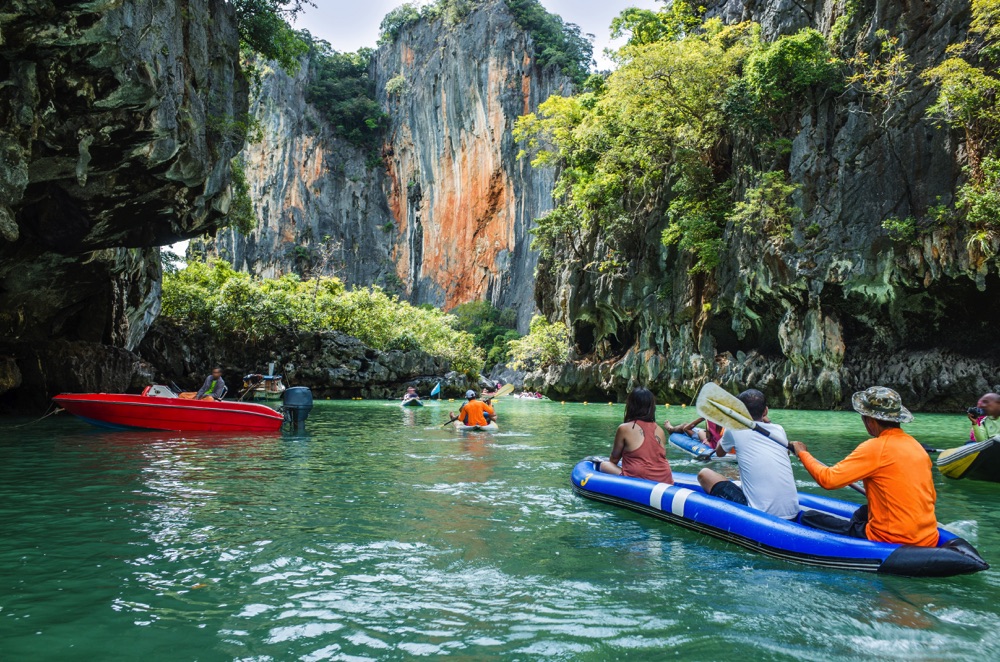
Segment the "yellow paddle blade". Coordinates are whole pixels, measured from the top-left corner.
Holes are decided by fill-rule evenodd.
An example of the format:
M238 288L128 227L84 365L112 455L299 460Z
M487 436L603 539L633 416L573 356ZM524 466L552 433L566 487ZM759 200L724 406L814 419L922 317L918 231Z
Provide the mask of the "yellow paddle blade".
M513 392L515 388L513 384L505 384L492 395L488 397L491 399L501 397L508 395Z
M709 382L704 385L698 395L696 406L699 415L706 419L723 427L736 430L753 429L754 423L744 403L715 383Z

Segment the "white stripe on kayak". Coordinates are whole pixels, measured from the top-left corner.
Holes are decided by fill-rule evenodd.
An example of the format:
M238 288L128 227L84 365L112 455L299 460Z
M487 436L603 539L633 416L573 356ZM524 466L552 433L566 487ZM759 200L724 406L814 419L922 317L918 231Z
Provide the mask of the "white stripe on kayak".
M658 510L662 510L662 498L664 493L669 486L664 483L657 483L652 490L650 495L649 502L650 506Z
M684 517L684 506L689 496L694 491L684 488L678 488L675 492L671 504L671 511L675 516Z

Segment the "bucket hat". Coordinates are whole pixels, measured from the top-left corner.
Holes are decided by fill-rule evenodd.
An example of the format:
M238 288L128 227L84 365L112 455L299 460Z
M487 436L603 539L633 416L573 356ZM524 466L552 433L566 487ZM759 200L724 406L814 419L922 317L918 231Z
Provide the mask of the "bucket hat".
M913 414L902 405L900 395L894 390L879 386L874 386L863 391L855 393L852 398L852 404L855 411L864 416L879 420L902 423L913 421Z

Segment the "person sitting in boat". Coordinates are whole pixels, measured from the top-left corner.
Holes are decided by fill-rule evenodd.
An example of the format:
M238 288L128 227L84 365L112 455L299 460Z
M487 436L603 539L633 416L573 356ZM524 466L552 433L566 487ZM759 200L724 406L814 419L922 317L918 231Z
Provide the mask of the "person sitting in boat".
M1000 435L1000 395L993 393L987 393L980 398L977 403L977 408L982 410L982 414L970 410L968 415L972 425L970 436L970 443L981 442Z
M698 475L698 481L707 494L753 508L784 519L794 519L798 516L799 508L796 485L788 452L783 446L787 446L787 436L782 426L767 421L768 409L765 395L760 390L750 389L739 394L738 399L743 402L753 420L770 432L770 439L753 430L725 430L714 452L720 457L735 449L740 475L741 485L737 485L726 477L710 469L702 469Z
M403 397L403 401L404 403L414 399L419 400L419 396L415 388L416 387L407 387L406 392Z
M900 424L912 421L914 416L902 405L900 395L892 389L876 386L853 395L852 402L871 438L860 445L845 459L830 467L824 467L809 453L806 444L797 441L791 442L790 447L816 482L825 489L835 490L862 479L867 493L868 504L860 507L849 520L814 511L803 512L801 518L803 524L835 533L882 542L932 547L937 545L939 536L935 511L936 492L933 481L932 464L928 454L916 440L901 429Z
M195 396L196 400L208 399L221 400L223 399L228 389L224 381L222 368L217 366L213 370Z
M664 430L655 422L656 408L655 397L651 391L640 387L633 390L626 399L624 422L618 427L613 445L610 460L600 463L600 471L609 474L642 478L673 485L672 470L666 458L665 435ZM621 460L621 468L617 465Z
M466 426L473 427L485 427L492 421L496 421L497 419L495 411L493 407L485 402L478 400L475 391L469 390L466 394L467 401L460 409L457 416L450 411L450 417L459 421Z
M690 423L670 429L671 433L680 432L689 436L698 437L699 441L713 449L717 448L724 432L724 428L715 423L709 421L704 429L696 427L702 422L706 422L704 418L699 417Z

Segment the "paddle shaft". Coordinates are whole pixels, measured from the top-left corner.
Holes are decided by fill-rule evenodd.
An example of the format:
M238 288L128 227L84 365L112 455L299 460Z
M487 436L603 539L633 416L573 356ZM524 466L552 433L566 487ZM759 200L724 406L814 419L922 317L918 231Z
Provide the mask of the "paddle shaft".
M761 426L756 422L729 407L717 402L711 403L722 412L747 429L755 431L778 444L787 450L790 450L787 444L783 443L779 440L772 437L769 431ZM866 495L865 488L855 483L851 483L847 486L863 495ZM816 463L825 468L829 466L817 460Z

